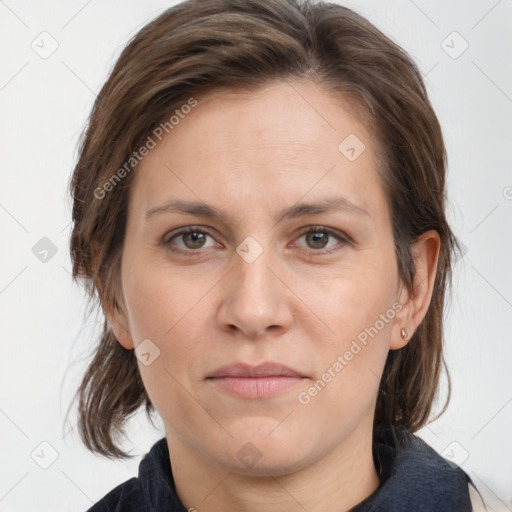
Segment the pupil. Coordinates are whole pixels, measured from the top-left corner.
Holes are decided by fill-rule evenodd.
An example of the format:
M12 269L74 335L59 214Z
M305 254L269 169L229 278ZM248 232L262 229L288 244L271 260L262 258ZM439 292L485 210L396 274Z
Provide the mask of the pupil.
M310 235L310 239L308 242L312 240L313 245L316 244L320 243L320 246L316 246L318 249L318 247L322 248L325 247L327 241L327 237L325 233L315 232L308 234L309 237ZM323 242L322 244L322 240L323 238Z
M189 233L185 234L185 237L190 237L192 240L193 247L200 247L201 245L202 238L204 238L204 234L195 232L191 232L193 233ZM197 244L198 242L198 246L193 244Z

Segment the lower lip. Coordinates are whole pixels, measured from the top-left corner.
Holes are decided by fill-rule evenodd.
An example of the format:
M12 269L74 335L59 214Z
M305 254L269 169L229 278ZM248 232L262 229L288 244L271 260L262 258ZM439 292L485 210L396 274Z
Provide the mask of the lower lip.
M223 390L240 397L249 398L265 398L274 396L291 388L302 382L303 377L270 376L268 377L219 377L208 379L215 385L219 387Z

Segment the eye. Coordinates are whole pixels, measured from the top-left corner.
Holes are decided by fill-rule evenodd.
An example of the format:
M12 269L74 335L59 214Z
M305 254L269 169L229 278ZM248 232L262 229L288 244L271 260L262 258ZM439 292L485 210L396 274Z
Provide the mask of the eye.
M327 228L320 226L315 226L303 232L297 240L304 237L308 248L316 250L313 252L321 252L318 250L328 249L322 252L328 253L333 252L332 248L336 248L338 246L343 246L349 243L348 237ZM336 241L339 243L331 243Z
M213 238L208 231L194 226L189 226L171 234L163 239L162 243L169 251L177 253L182 253L201 252L199 250L218 245L214 241L210 245L206 245L207 237ZM302 233L297 240L304 237L307 245L306 249L314 249L314 252L318 254L331 253L350 243L350 238L347 236L322 226L313 226Z
M191 227L185 228L164 239L163 244L168 247L168 249L174 252L187 252L188 249L192 251L205 248L210 246L205 245L207 238L208 237L212 238L210 234L206 231L192 226ZM183 245L180 245L173 242L175 240L181 241ZM177 246L178 248L172 247Z

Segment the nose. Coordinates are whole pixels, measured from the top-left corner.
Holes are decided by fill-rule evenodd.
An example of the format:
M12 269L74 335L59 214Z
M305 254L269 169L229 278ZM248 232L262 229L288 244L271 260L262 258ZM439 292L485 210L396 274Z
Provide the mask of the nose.
M290 309L293 298L293 294L286 285L286 281L269 249L265 249L254 261L248 262L236 252L233 257L233 266L223 280L222 291L222 300L218 313L217 320L220 328L233 334L237 333L251 339L266 337L271 334L278 335L290 328L293 320L293 315Z

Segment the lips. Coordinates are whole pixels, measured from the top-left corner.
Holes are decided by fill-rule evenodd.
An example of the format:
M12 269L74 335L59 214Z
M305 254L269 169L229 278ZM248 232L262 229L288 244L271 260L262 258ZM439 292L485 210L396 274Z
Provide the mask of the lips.
M306 376L300 372L282 364L273 362L266 362L256 366L252 366L246 363L238 363L221 367L212 373L208 378L234 377L247 378L280 377L290 377L301 378Z
M221 367L212 373L206 380L217 390L238 398L249 399L267 399L283 393L294 388L308 378L299 371L279 363L271 362L267 362L256 366L254 366L244 363L238 363Z

